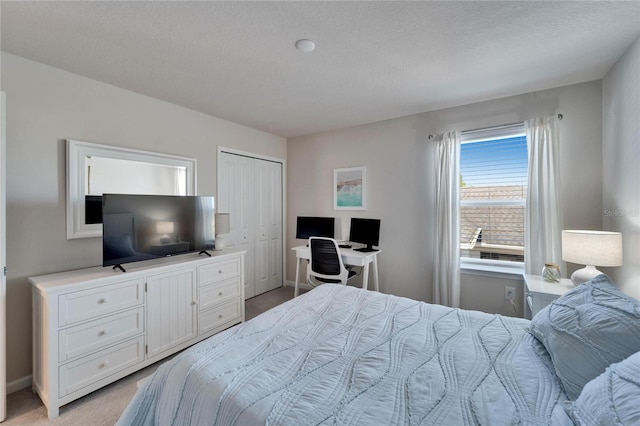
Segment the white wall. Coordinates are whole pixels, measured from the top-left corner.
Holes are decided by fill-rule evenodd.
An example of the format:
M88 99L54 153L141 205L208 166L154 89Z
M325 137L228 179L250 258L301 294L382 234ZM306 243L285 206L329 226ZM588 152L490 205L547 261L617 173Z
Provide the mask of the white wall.
M286 158L286 141L282 138L108 85L2 52L1 61L1 86L7 97L7 263L9 271L7 283L7 381L12 382L31 373L31 294L27 276L80 268L101 264L101 240L97 238L74 240L65 240L65 138L193 157L197 159L197 188L200 195L216 194L216 148L220 145L280 158Z
M433 149L427 138L428 134L451 130L466 130L521 121L533 117L563 113L564 119L560 121L561 195L564 203L563 218L566 227L599 229L602 224L602 166L601 162L602 108L601 80L395 119L288 140L288 248L301 243L294 239L295 217L301 215L322 215L339 217L347 227L350 216L382 218L379 264L382 291L425 301L431 300L434 245L432 238L434 234ZM520 316L522 309L522 282L518 279L491 279L466 274L461 277L461 306L465 308ZM367 166L368 190L366 212L334 211L331 187L334 167ZM508 285L518 288L518 313L514 313L510 304L504 300L504 288ZM294 256L289 252L287 279L293 281L295 274Z
M605 270L624 291L640 300L640 39L638 39L603 79L603 211L605 229L623 233L624 266L620 268L610 268Z

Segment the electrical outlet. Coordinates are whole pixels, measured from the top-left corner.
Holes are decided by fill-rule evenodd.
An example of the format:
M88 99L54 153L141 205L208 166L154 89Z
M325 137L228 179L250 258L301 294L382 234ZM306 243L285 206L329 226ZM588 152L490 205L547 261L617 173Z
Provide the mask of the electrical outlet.
M505 287L505 300L515 300L515 293L516 295L515 289L514 287Z

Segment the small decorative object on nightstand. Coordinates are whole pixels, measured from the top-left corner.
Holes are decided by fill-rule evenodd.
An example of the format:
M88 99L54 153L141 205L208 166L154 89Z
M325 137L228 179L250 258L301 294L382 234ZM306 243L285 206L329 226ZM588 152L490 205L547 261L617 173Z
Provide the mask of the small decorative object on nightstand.
M542 277L544 281L548 282L552 282L559 283L561 278L560 269L558 265L551 263L546 263L542 270Z
M542 309L574 287L570 280L562 278L557 282L546 282L540 275L524 275L524 306L525 318L530 319Z

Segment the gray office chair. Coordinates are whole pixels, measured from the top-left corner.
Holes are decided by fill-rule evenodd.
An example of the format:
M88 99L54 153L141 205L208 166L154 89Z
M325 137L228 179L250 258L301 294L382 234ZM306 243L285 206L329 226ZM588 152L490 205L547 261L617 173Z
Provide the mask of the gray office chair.
M356 275L355 271L346 268L339 253L338 243L334 239L322 237L309 237L310 257L310 262L307 268L307 283L312 287L325 283L338 283L346 286L348 280Z

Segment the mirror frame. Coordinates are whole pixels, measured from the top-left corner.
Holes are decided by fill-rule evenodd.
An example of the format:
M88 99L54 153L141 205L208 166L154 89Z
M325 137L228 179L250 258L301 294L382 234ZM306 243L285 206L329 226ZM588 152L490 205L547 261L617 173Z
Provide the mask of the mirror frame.
M178 166L186 168L186 195L196 195L196 159L185 157L99 144L67 139L67 186L66 209L66 223L67 239L89 238L102 236L102 224L85 224L85 189L86 185L85 166L85 158L93 156L144 162L157 164Z

